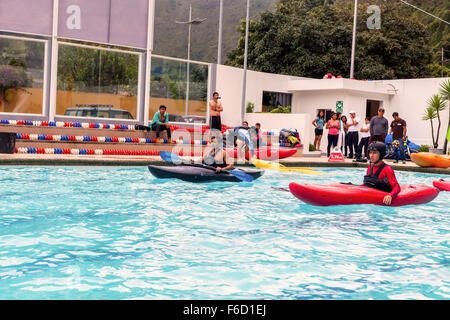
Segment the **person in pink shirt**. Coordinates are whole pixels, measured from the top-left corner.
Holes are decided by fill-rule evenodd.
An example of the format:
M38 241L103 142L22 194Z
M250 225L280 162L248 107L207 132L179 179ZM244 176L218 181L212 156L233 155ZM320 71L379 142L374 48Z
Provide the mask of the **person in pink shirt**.
M386 205L390 205L393 199L397 196L400 191L400 187L397 180L394 172L392 168L382 161L388 152L385 144L381 142L374 142L369 145L369 154L370 164L367 170L367 174L364 178L364 186L365 186L389 193L384 197L383 202Z
M337 114L333 113L331 117L332 117L328 122L326 126L326 129L328 129L328 139L327 156L330 157L330 152L331 146L335 147L338 145L338 141L340 128L340 122L337 118Z

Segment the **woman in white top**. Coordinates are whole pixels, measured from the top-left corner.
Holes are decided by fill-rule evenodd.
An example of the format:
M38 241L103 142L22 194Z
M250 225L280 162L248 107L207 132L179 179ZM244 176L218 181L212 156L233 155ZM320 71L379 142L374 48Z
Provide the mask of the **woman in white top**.
M338 148L340 148L343 155L347 157L347 141L348 143L347 136L347 118L346 116L339 113L338 112L338 117L340 124L339 136L338 141Z
M364 153L366 160L368 157L368 148L370 137L370 120L367 116L365 119L365 123L363 125L360 130L361 134L361 138L360 142L358 146L356 157L359 160L363 159L362 158L362 149L364 146Z

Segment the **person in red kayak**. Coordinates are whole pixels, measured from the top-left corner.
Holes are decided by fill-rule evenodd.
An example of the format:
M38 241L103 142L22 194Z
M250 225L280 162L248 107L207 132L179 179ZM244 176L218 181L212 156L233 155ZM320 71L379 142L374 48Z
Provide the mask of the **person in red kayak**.
M370 164L367 170L367 173L364 177L364 186L390 193L384 197L383 202L386 205L390 205L400 191L400 187L398 183L394 172L392 168L382 161L388 152L385 144L381 142L373 142L368 146Z

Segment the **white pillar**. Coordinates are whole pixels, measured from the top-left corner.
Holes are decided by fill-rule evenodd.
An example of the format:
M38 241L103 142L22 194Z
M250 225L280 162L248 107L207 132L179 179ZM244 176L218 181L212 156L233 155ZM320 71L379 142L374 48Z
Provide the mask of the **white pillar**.
M357 20L358 8L358 0L355 0L354 9L354 15L353 34L352 44L351 63L350 78L354 78L355 57L356 43Z
M53 19L52 36L50 42L51 47L50 62L50 81L48 121L54 121L56 112L57 85L57 80L58 58L58 26L59 4L59 0L53 0Z
M250 0L247 0L247 4L246 23L245 40L244 61L243 82L242 95L241 116L241 123L243 122L245 118L246 106L246 94L247 74L247 70L248 48L248 44L249 22Z
M219 25L218 44L218 52L217 63L218 65L222 64L222 42L223 24L223 0L220 0L219 20Z

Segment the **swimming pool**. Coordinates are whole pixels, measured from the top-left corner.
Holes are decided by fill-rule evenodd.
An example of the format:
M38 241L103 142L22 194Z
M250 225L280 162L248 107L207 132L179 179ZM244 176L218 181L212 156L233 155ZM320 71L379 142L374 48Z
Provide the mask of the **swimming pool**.
M317 183L346 182L361 183L365 169L323 169L334 176L310 176L298 173L286 173L267 171L263 177L253 183L218 182L207 184L194 184L173 180L164 181L153 178L146 167L126 168L106 167L0 167L0 299L450 299L450 193L442 193L432 202L423 206L392 208L367 205L331 207L314 207L300 202L289 193L270 189L274 186L286 188L291 181ZM446 176L397 172L399 184L420 183L431 185L432 181Z

